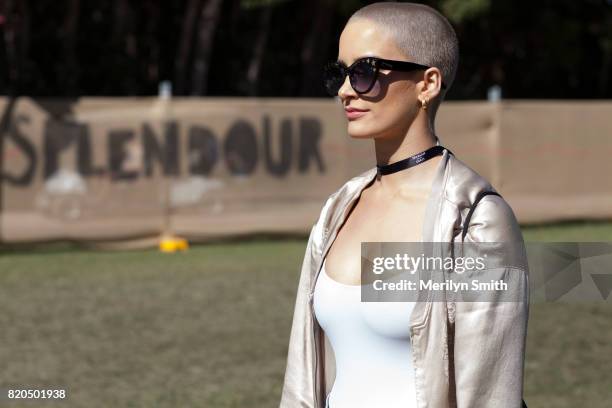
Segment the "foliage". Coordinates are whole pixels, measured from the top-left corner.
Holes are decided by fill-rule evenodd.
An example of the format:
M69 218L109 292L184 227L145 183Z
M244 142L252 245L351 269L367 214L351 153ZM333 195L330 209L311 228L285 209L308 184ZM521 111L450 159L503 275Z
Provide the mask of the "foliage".
M80 0L2 0L0 6L0 93L37 96L76 97L82 95L155 95L162 80L171 80L177 95L326 97L320 78L322 63L336 58L339 36L346 21L356 9L372 2L363 0L187 0L167 2L126 0L91 2ZM483 99L491 85L501 85L504 98L610 98L612 94L612 2L605 0L565 0L532 2L508 0L426 0L427 4L439 10L449 18L459 36L461 56L457 78L446 99Z

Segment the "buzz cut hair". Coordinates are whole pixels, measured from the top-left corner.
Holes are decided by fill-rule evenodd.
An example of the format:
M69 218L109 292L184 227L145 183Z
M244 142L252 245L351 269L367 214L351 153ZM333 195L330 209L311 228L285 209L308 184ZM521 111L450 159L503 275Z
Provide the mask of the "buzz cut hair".
M409 61L438 68L446 85L447 89L441 89L439 96L432 101L432 113L434 117L439 105L454 82L459 60L459 43L454 29L446 17L431 7L420 3L378 2L363 7L352 14L347 23L359 19L366 19L387 30L395 41L397 46Z

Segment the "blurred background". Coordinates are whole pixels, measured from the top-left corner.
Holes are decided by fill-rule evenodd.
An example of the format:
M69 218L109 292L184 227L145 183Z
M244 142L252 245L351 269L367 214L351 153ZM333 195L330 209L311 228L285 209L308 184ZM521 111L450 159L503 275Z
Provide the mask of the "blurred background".
M61 97L99 96L156 96L160 81L173 81L173 94L181 96L326 97L318 81L321 64L336 59L338 37L347 18L356 10L370 2L354 0L322 0L304 1L284 0L94 1L2 0L0 17L3 39L0 50L0 89L3 94ZM441 0L425 2L443 13L452 23L459 37L461 50L460 67L455 82L447 96L448 100L485 99L491 85L500 85L506 98L527 98L596 99L609 98L612 87L612 25L609 0L506 1L474 0Z
M276 407L279 403L296 292L307 235L327 197L347 180L375 165L370 142L350 140L341 106L324 92L321 77L323 63L337 59L339 34L351 13L372 2L351 0L274 0L96 1L0 0L0 388L66 389L68 398L55 406L122 407ZM443 144L492 183L513 208L527 242L612 242L612 121L612 0L546 1L441 0L424 2L446 15L459 36L460 59L457 77L437 115L436 132ZM602 295L597 300L540 302L531 304L527 344L525 399L529 407L612 406L612 271L603 271L599 281L583 280ZM17 406L0 395L0 405Z

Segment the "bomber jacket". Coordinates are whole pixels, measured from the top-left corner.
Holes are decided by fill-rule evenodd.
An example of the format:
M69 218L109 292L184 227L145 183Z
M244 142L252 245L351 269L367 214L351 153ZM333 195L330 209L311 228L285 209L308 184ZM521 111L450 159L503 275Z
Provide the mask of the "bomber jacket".
M471 217L466 217L477 196L484 191L495 191L489 182L445 149L438 166L426 207L422 235L422 242L440 242L439 255L452 254L454 244L461 242L515 242L521 248L505 266L495 271L500 277L512 276L523 300L518 302L456 302L450 297L445 301L434 301L430 298L417 302L410 318L410 329L417 401L417 408L520 408L522 400L525 345L529 307L528 268L521 231L512 209L500 195L485 195L474 208ZM313 291L324 259L349 211L361 193L377 174L377 168L373 167L348 181L327 199L316 222L311 229L301 269L294 310L280 408L325 408L325 401L335 378L333 350L324 339L324 334L313 313Z

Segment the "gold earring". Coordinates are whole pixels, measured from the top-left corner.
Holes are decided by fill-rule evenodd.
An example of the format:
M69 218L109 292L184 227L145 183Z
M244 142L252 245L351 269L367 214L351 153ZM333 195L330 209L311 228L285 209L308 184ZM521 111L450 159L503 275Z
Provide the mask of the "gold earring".
M428 101L425 97L425 99L421 100L422 108L425 110L427 110L427 105Z

